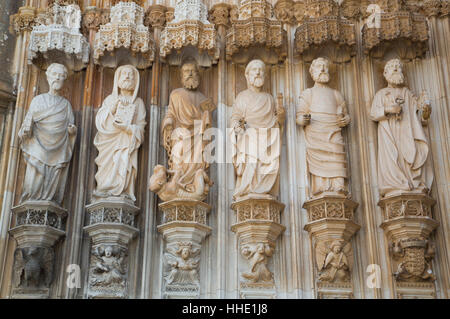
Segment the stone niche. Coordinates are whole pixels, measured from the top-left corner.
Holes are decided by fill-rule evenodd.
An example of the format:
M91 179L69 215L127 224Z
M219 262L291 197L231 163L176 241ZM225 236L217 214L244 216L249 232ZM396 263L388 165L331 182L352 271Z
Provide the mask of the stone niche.
M111 8L110 13L110 22L104 25L100 25L98 32L96 34L94 43L94 62L105 67L115 68L120 65L130 64L140 69L144 69L150 67L154 61L155 49L154 42L150 34L148 27L144 25L144 9L134 2L120 2Z
M297 54L304 60L309 62L318 56L326 56L331 60L338 63L347 62L356 54L356 32L354 22L343 15L341 11L343 10L337 1L331 0L305 0L301 10L295 11L298 22L298 26L295 33L295 49Z
M90 46L86 39L80 31L81 23L81 10L77 4L61 5L55 3L46 10L37 16L37 20L40 24L33 27L30 38L28 54L28 60L29 64L33 63L45 69L52 63L60 63L65 65L71 70L78 71L86 67L89 59Z
M208 10L201 0L183 0L177 2L174 11L174 19L167 23L161 34L160 43L160 56L172 65L180 65L186 56L194 57L199 65L205 67L209 67L213 64L217 63L220 52L216 38L216 31L214 25L208 21Z
M283 27L282 23L275 18L272 5L265 0L243 0L237 9L232 9L230 13L231 26L228 30L226 36L226 56L227 60L231 60L235 63L240 63L244 64L255 58L259 58L268 64L275 64L284 60L287 55L287 35Z

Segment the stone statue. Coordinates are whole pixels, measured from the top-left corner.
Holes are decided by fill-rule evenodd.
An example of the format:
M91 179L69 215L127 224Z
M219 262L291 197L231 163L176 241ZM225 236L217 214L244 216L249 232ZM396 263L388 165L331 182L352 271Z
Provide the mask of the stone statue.
M350 244L339 240L334 240L328 248L323 244L319 244L316 251L319 271L318 280L322 282L350 282L350 275L351 265L347 256L350 251Z
M123 288L126 282L126 272L124 260L125 254L120 247L108 245L106 246L101 245L95 248L92 255L93 259L91 268L92 274L90 278L90 287L107 287L112 288L111 286L117 285Z
M250 272L242 273L242 277L248 280L253 283L267 282L272 283L273 281L273 273L268 269L267 265L268 261L268 257L272 256L274 251L273 247L266 243L259 243L252 245L248 244L243 246L241 249L241 253L245 258L249 260L250 266Z
M74 118L70 102L59 94L68 75L68 71L64 65L54 63L49 66L46 73L50 89L48 93L42 94L34 97L18 134L25 160L27 165L21 201L34 200L47 200L61 204L64 194L68 172L76 138L77 129L74 123Z
M211 100L203 95L198 89L200 79L198 65L194 60L186 59L181 68L181 73L183 88L176 89L170 94L168 110L162 124L162 133L164 141L164 146L169 156L169 170L159 164L154 169L154 173L150 180L150 190L157 193L161 200L166 201L177 199L204 200L207 195L212 184L207 173L209 165L203 158L204 149L207 143L203 138L204 131L211 126L211 113L216 107ZM171 176L167 181L167 175Z
M233 162L237 176L235 190L233 196L235 200L243 199L248 196L265 197L272 199L277 199L279 188L279 176L281 145L281 134L285 119L285 111L282 105L276 106L274 98L269 94L262 91L265 78L265 63L260 60L253 60L247 66L245 72L248 89L238 94L233 107L231 119L233 150Z
M53 269L54 255L53 250L54 249L34 246L16 249L15 254L14 274L15 278L15 287L34 288L40 288L42 287L49 288L53 278Z
M388 196L403 191L410 192L429 193L433 178L431 167L427 165L429 154L429 144L422 125L429 118L431 111L430 103L426 98L417 99L408 88L404 86L404 76L402 72L402 63L397 59L388 61L383 72L389 86L381 90L375 95L370 114L371 119L378 122L378 184L381 196Z
M325 192L347 194L347 163L342 132L342 128L348 125L350 120L344 100L341 94L327 85L330 80L329 70L328 72L329 60L322 58L318 58L312 62L310 69L310 73L315 83L314 87L306 90L300 95L300 104L298 109L296 118L297 124L304 127L306 146L306 155L308 171L310 175L310 185L312 197L316 197Z
M113 93L105 99L96 116L96 126L98 131L93 142L99 152L95 162L99 168L95 176L97 184L94 197L121 197L134 201L136 200L134 193L138 162L138 150L144 138L146 110L143 100L137 97L140 80L138 70L132 65L118 67L115 73Z
M198 270L200 249L198 248L193 249L191 243L178 243L178 249L173 249L173 247L168 247L168 253L165 253L166 262L171 268L170 272L165 279L167 284L193 284L198 285L199 281Z

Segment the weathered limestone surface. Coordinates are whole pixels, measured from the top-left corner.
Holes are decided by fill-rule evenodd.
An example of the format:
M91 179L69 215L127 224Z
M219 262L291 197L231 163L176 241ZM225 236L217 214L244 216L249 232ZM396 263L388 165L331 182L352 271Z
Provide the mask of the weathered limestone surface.
M447 158L450 151L450 41L449 2L445 0L408 1L387 0L317 0L175 1L128 1L126 6L117 1L84 0L65 1L8 1L0 9L0 59L6 67L0 75L0 298L187 298L450 298L450 163ZM56 2L63 6L76 3L81 9L81 32L90 46L90 59L77 68L68 63L68 77L60 93L72 106L77 134L62 204L21 202L27 166L20 148L19 133L33 97L49 91L43 63L27 64L32 29L44 21L50 4ZM233 198L239 181L226 140L226 128L234 128L233 107L240 93L247 90L246 65L256 58L266 63L266 77L261 89L275 109L283 104L286 117L277 147L280 152L277 162L279 181L260 180L276 197ZM114 75L119 65L134 64L140 77L139 92L147 124L142 133L141 147L135 153L134 203L124 198L95 200L98 151L93 142L97 133L96 120L104 99L114 91ZM307 143L309 132L297 124L297 111L302 103L299 96L316 83L309 73L311 62L320 57L328 59L329 89L340 94L335 103L344 101L350 122L339 128L339 160L345 159L346 171L326 178L344 178L344 193L316 193L308 168L308 149L319 143ZM212 154L223 163L196 163L188 182L171 189L173 156L164 135L166 115L171 114L171 94L183 86L181 65L190 58L197 60L199 83L188 95L197 96L201 115L193 114L191 119L204 119L204 128L219 127L224 137L214 136L218 146ZM422 130L416 135L417 161L410 165L406 152L401 167L389 171L379 164L379 157L395 155L395 149L378 130L383 121L391 121L392 130L406 122L406 106ZM392 59L400 59L407 89L390 88L395 103L380 102L378 93L386 91L385 66ZM76 264L82 269L81 289L68 289L66 266ZM163 198L148 189L154 181L166 181ZM195 22L189 24L183 7L196 3ZM373 122L373 104L392 109ZM26 263L39 264L39 274L25 276ZM175 43L161 43L163 30L175 30L170 37ZM113 12L113 22L126 21L106 28ZM408 91L402 99L396 99L398 90ZM130 8L111 12L114 5ZM401 183L384 177L401 172L395 175ZM199 149L206 149L210 141L204 141ZM200 45L202 37L210 42Z

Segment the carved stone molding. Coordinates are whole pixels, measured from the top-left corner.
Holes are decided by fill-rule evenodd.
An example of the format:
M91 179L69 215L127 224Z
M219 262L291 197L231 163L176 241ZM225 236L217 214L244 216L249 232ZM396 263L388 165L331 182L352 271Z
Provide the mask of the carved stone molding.
M10 16L10 30L9 30L11 34L16 34L18 35L26 31L32 31L34 24L35 26L36 9L33 7L29 7L25 6L20 8L18 13Z
M167 8L165 6L159 5L151 5L147 10L145 15L144 24L145 25L149 27L155 28L156 27L162 27L165 25L166 21L166 12Z
M355 25L352 21L341 16L339 5L333 0L306 0L304 5L303 18L299 12L296 19L301 18L295 33L295 45L296 51L305 61L311 61L319 55L324 55L334 62L348 62L356 53L356 34ZM331 46L334 50L329 50Z
M99 31L100 25L107 24L109 21L110 9L103 9L95 7L88 7L83 11L82 24L82 29L84 34L87 35L90 30Z
M370 54L374 58L382 58L388 50L395 50L401 59L413 59L423 57L428 48L428 24L424 15L416 12L412 12L399 5L385 8L374 3L366 9L372 13L368 16L362 29L363 46L366 54Z
M245 270L241 272L240 285L240 293L242 297L247 298L253 297L266 298L273 298L276 296L274 274L269 268L268 264L275 250L277 237L285 230L285 226L280 224L281 214L284 209L285 205L273 199L257 198L248 198L233 203L231 207L236 213L237 224L232 225L231 229L238 237L240 248L240 253L243 258L247 260L249 265Z
M140 69L144 69L150 67L154 59L155 49L153 40L150 35L148 27L144 26L144 9L133 2L120 2L111 8L110 15L110 22L104 25L101 25L99 31L96 33L94 49L94 62L104 66L114 68L121 64L130 64Z
M50 287L53 279L54 257L54 246L57 241L65 235L65 219L68 212L54 203L49 201L28 201L13 208L12 211L15 218L15 227L9 230L10 235L16 240L17 246L14 256L14 273L12 294L12 298L48 298L50 293Z
M78 71L84 68L89 61L90 46L85 37L80 33L81 21L81 11L78 5L70 4L72 5L61 6L55 3L53 6L49 7L46 15L45 24L34 26L31 34L28 55L28 64L34 63L45 69L49 65L53 63L61 63L65 65L70 69Z
M139 232L135 225L135 220L136 216L139 212L139 208L126 200L118 198L109 198L86 206L86 209L89 215L89 224L83 228L91 239L91 251L90 258L89 279L87 295L88 298L128 298L128 262L127 258L128 254L129 244Z
M425 194L419 194L403 193L398 195L393 196L382 199L379 203L383 211L384 221L381 226L385 233L389 244L389 252L391 257L392 271L395 279L397 290L401 290L403 295L414 294L418 287L423 283L432 283L436 278L432 270L432 262L434 255L435 248L434 243L430 237L433 231L438 227L439 223L432 218L431 210L435 200Z
M231 5L230 5L226 3L218 3L213 6L209 11L209 18L213 24L217 27L222 25L223 26L228 26L230 22L230 15Z
M157 227L158 231L163 235L165 245L163 277L164 281L163 288L163 296L168 299L179 298L198 298L200 293L200 279L199 275L200 271L200 253L203 240L210 234L212 229L207 226L207 214L211 211L211 206L201 201L187 200L173 200L159 204L159 208L163 215L163 223Z
M316 267L316 283L318 290L318 298L352 298L353 294L351 275L353 264L353 253L351 241L352 237L361 227L353 221L354 217L354 211L359 204L343 196L335 195L323 195L321 197L305 202L303 206L308 212L308 224L305 225L304 229L309 232L311 236Z
M226 35L226 59L232 60L236 63L247 63L250 59L258 58L269 64L275 64L285 59L287 55L287 37L286 32L283 28L282 23L275 18L271 4L265 0L243 0L236 12L231 11L231 26Z
M214 25L208 21L207 17L208 13L206 6L199 0L184 0L178 2L175 8L173 21L167 23L161 34L160 43L160 55L167 60L169 64L180 65L185 55L194 56L200 66L208 67L217 62L220 53L216 37L216 31Z
M283 23L286 24L290 24L294 22L295 21L294 10L294 1L290 0L280 0L275 4L274 9L274 13L277 19Z

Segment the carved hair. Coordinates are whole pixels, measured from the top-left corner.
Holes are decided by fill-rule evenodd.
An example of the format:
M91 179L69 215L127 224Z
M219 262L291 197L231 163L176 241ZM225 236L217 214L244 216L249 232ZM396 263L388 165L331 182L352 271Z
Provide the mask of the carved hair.
M392 66L396 64L400 66L400 68L403 68L403 66L402 62L398 59L394 58L396 59L392 59L387 62L384 68L384 74L386 77L387 71L388 69L392 67Z
M265 73L265 68L266 68L265 64L262 60L258 59L255 59L248 63L248 65L246 67L245 71L245 75L247 76L250 70L253 66L253 65L258 64L262 65Z
M67 79L68 75L68 71L66 67L62 64L56 63L52 63L47 69L46 73L47 77L53 70L53 69L58 68L62 68L64 72L64 79Z
M330 63L329 60L326 58L320 57L312 61L312 63L309 69L311 76L313 76L313 71L316 66L319 62L322 63L324 63L328 68Z
M197 61L192 57L188 57L182 61L181 65L181 69L183 69L184 65L189 64L193 64L195 67L197 73L199 73L199 67Z
M344 242L340 240L335 240L331 243L330 248L331 249L332 249L336 246L338 246L342 249L344 245Z

